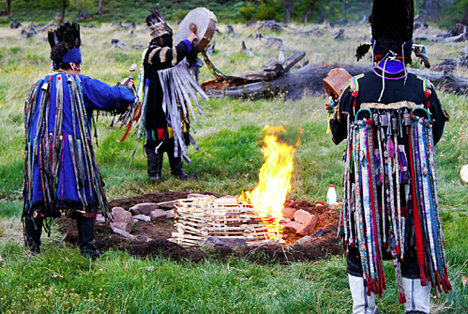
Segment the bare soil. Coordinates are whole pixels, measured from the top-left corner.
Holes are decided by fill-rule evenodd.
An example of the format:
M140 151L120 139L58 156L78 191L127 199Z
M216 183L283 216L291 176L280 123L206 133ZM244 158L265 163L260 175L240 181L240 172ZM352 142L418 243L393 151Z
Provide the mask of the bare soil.
M256 247L247 247L240 249L233 249L223 246L196 248L185 248L168 240L175 229L174 220L163 218L149 222L140 221L135 224L131 232L136 238L130 239L114 233L108 224L96 222L96 240L95 244L101 252L111 249L115 249L125 251L132 255L143 258L159 256L165 257L175 261L185 261L199 262L209 258L218 259L224 261L232 256L242 258L262 264L276 262L286 264L295 261L312 261L332 255L343 254L342 246L336 241L336 234L339 218L339 211L325 206L316 206L306 201L287 199L285 206L297 209L302 209L315 215L319 218L316 229L322 228L324 232L322 235L302 244L289 245L269 244ZM158 203L187 198L189 192L167 192L146 194L124 199L120 199L110 202L111 207L119 206L127 210L136 204L148 202ZM71 218L62 217L59 221L59 228L65 235L65 241L74 246L78 246L78 236L75 223ZM293 244L302 237L289 230L285 230L284 237L286 244ZM172 204L159 206L162 209L172 209ZM199 193L203 194L213 194L211 193Z

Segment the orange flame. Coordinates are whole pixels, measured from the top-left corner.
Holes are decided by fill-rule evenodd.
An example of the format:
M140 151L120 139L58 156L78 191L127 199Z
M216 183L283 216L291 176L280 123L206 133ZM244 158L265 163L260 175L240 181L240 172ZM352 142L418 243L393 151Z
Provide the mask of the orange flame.
M273 219L274 222L272 227L275 234L279 234L282 228L278 223L282 217L282 210L287 196L291 189L291 179L294 166L293 158L296 150L293 146L278 142L278 137L273 133L280 132L286 132L283 126L275 127L267 126L263 129L270 133L265 136L262 152L264 154L265 162L260 170L259 177L259 184L251 191L244 192L247 201L252 204L259 217Z

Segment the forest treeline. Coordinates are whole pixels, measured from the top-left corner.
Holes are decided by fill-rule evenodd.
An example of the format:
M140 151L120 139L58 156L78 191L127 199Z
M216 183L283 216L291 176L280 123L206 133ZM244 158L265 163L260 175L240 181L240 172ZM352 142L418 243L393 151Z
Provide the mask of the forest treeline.
M334 23L343 23L363 21L370 13L372 0L263 0L249 1L227 0L136 0L130 1L114 0L0 0L0 23L6 23L10 21L45 21L57 16L60 21L76 19L100 22L120 21L127 22L142 22L148 13L147 8L156 7L171 21L181 20L189 10L203 5L217 14L219 20L230 23L263 20L274 20L286 23L292 22L313 23L329 22ZM468 0L416 0L416 13L420 21L432 21L443 27L451 27L456 23L463 22L468 25Z

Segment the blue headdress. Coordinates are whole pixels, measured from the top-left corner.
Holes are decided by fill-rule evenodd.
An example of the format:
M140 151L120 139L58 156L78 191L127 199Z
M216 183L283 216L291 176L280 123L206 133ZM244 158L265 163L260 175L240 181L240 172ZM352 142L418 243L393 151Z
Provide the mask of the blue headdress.
M76 23L70 23L68 22L61 25L58 29L54 30L48 32L48 40L51 47L51 54L50 58L54 61L54 68L59 68L62 63L69 63L71 62L78 63L82 62L82 59L80 49L81 44L80 31L80 26Z

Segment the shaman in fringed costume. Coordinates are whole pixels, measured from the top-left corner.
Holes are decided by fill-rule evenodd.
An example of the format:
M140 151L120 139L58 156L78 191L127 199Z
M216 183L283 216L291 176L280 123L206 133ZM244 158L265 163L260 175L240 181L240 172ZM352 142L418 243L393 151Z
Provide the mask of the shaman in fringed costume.
M377 62L372 71L352 78L343 92L330 124L335 144L347 139L345 159L346 169L344 180L343 205L339 235L343 239L347 255L347 268L353 301L353 313L376 313L375 294L380 296L386 287L383 259L392 259L401 303L405 304L406 313L429 313L431 285L438 292L452 290L448 278L437 188L437 180L434 147L441 137L448 115L444 112L434 89L428 80L406 72L405 64L411 62L413 21L413 1L403 0L395 1L375 0L371 17L373 61ZM367 51L362 46L357 49L358 61ZM426 56L421 56L424 61L428 63Z
M200 125L196 118L192 103L196 104L199 114L204 117L199 105L195 92L197 92L206 99L208 98L196 81L193 80L188 71L187 59L196 58L196 54L191 53L193 41L197 39L195 33L172 48L173 31L163 17L157 10L151 9L152 14L145 19L150 30L152 39L148 48L144 54L143 62L145 89L142 109L147 138L145 149L147 156L149 178L162 182L162 165L164 151L168 154L171 171L172 175L182 179L188 179L192 177L183 172L183 159L189 164L190 160L187 155L187 145L192 144L197 150L199 149L190 134L190 116L196 123Z
M59 217L63 212L77 220L80 248L83 255L94 257L98 255L94 242L94 223L97 213L101 212L105 217L109 218L109 207L103 187L104 185L96 162L91 133L92 110L115 110L135 100L130 88L119 86L113 86L80 74L81 56L79 48L81 43L79 25L66 23L56 30L49 32L48 37L52 49L51 54L54 72L35 83L30 91L25 104L25 140L24 197L24 205L23 218L26 244L34 254L40 251L40 237L43 226L49 232L49 224L43 222L47 218Z

